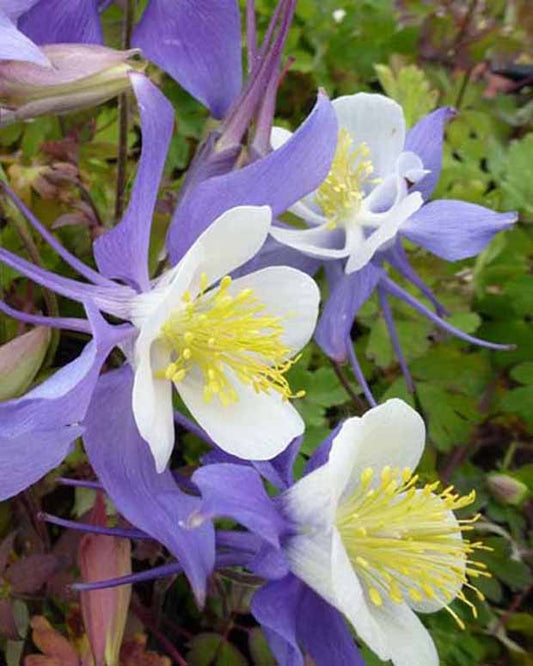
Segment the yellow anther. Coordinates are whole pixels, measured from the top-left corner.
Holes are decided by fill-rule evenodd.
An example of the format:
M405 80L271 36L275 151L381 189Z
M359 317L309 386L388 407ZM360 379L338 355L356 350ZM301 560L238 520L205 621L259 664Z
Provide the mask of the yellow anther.
M390 482L392 478L392 471L390 467L391 466L386 466L382 469L381 474L381 481L383 486L387 486Z
M220 288L223 290L227 289L231 284L232 280L231 276L227 275L221 279L220 284Z
M402 470L402 480L404 483L408 483L412 476L412 470L407 467Z
M373 477L374 472L372 468L369 467L364 469L361 474L361 484L366 485L370 483Z
M177 370L177 367L175 363L170 363L166 369L165 372L165 378L168 380L172 380L172 379L175 374Z
M383 602L382 597L380 593L375 587L371 587L368 592L371 600L373 604L379 607L382 606Z
M364 143L354 147L352 138L346 128L341 128L338 135L338 141L335 155L328 175L319 188L315 197L316 201L328 219L328 228L334 228L342 221L345 216L358 211L364 195L363 190L373 171L373 167L370 161L366 159L370 154L368 146Z
M469 559L470 552L485 549L482 544L464 539L460 534L471 528L470 524L475 518L454 522L449 518L448 509L454 511L472 503L474 495L460 496L447 488L439 494L434 494L439 482L428 483L420 492L415 486L418 477L408 468L402 469L386 466L379 471L380 486L369 487L375 475L372 468L366 468L360 474L360 485L337 508L336 525L348 555L373 604L379 605L385 595L396 603L403 603L405 599L413 603L421 603L424 599L439 600L445 607L456 597L474 611L473 605L459 589L464 585L472 589L480 600L484 597L467 579L491 575L485 570L486 565ZM462 621L452 612L458 624L462 627Z
M204 272L200 277L199 295L193 300L188 290L181 296L185 305L172 312L160 330L160 340L165 343L171 352L172 360L166 368L156 371L155 375L177 383L183 380L193 367L198 367L205 381L203 392L205 401L210 402L215 395L222 405L229 405L238 400L238 395L231 384L237 380L251 386L259 393L278 392L284 400L305 396L304 390L293 393L285 375L297 359L291 359L291 350L282 342L285 331L282 318L268 313L264 304L257 299L252 288L244 289L234 298L227 291L232 283L231 276L224 276L217 287L207 291L209 280Z
M185 377L186 376L186 372L184 369L180 369L173 375L172 380L173 382L178 383L182 381Z

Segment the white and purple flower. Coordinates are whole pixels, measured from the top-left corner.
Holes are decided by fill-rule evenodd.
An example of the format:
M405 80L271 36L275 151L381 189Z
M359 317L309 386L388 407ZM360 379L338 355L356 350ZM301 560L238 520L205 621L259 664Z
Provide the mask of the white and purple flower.
M450 486L438 492L438 482L418 486L419 478L415 471L424 450L425 426L420 416L405 403L394 398L360 416L348 419L312 458L306 475L273 500L267 496L255 471L242 465L222 464L203 467L192 476L205 499L200 515L192 517L193 524L201 524L201 516L228 516L244 524L259 540L247 567L270 581L253 597L252 612L265 629L280 664L304 663L288 659L302 648L321 666L331 663L326 650L336 642L335 663L348 664L359 663L347 630L344 634L334 613L339 612L350 622L359 637L383 660L391 660L397 666L437 666L440 660L430 635L416 615L446 609L462 628L465 623L450 604L456 597L476 614L476 607L463 590L470 589L478 601L484 597L468 580L490 575L471 555L484 546L462 537L477 519L457 519L453 512L473 504L475 493L462 497ZM319 615L328 615L327 627L318 625ZM311 626L300 621L302 612ZM314 641L309 632L319 632Z

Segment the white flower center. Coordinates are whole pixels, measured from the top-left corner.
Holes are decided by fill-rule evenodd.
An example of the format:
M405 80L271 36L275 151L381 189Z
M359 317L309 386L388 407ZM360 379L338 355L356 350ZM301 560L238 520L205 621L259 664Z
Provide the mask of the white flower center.
M336 523L351 562L365 586L371 602L377 606L382 606L384 594L397 603L402 603L407 596L417 603L426 599L443 601L446 608L464 629L463 621L446 605L456 596L470 606L475 616L477 610L459 589L464 585L473 589L481 601L484 597L466 578L490 577L483 564L470 560L470 553L485 548L481 543L472 543L462 538L461 533L473 529L472 525L480 516L467 520L453 520L449 512L470 505L475 499L475 491L462 497L455 493L452 485L437 495L433 493L440 483L426 484L421 490L414 487L419 476L413 476L410 469L399 470L386 467L382 470L379 487L371 487L374 472L370 467L361 473L361 482L356 491L337 511Z
M177 384L185 378L194 365L201 370L204 380L204 400L209 403L215 395L224 406L238 401L238 396L228 376L228 371L244 384L252 386L256 392L278 392L286 399L303 396L303 391L293 394L285 374L297 359L290 360L290 351L282 341L284 328L281 317L273 316L265 312L265 306L256 297L252 289L245 289L233 296L227 292L233 280L228 276L224 277L217 288L206 293L207 277L204 273L201 278L201 291L194 300L188 291L181 296L185 306L175 309L161 328L160 337L172 351L172 362L157 374Z
M364 195L363 189L372 174L374 169L369 157L370 151L367 144L363 142L357 147L352 147L353 140L346 128L340 128L336 150L329 174L318 189L315 198L316 202L322 209L329 222L329 227L333 229L347 221L359 212Z

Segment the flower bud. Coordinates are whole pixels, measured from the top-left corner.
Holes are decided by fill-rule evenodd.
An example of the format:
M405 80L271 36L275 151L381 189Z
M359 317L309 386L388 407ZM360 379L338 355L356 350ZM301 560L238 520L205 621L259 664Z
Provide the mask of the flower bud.
M110 666L119 663L119 653L123 638L131 594L131 586L120 586L115 588L81 592L81 605L84 622L96 666ZM79 550L79 564L84 582L94 582L131 574L131 548L129 540L105 535L86 534L81 540ZM99 493L91 515L91 524L106 526L106 515L104 501Z
M492 495L499 501L504 504L517 505L521 504L528 495L528 489L526 485L520 481L508 475L500 473L493 473L488 476L487 482Z
M51 63L52 67L44 67L30 62L10 60L0 61L0 127L19 120L27 119L50 113L64 113L78 110L105 102L128 89L130 85L129 73L138 69L129 60L139 50L119 51L97 45L81 44L53 44L42 47L42 51Z

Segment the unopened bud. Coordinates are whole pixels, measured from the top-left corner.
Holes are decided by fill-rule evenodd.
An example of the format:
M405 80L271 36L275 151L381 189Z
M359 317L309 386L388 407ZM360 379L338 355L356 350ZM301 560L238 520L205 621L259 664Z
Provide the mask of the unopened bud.
M125 585L107 589L81 592L81 607L86 631L96 665L110 664L118 664L120 648L123 638L131 594L131 586ZM79 550L79 564L84 582L92 582L125 576L131 573L130 542L126 539L104 535L86 534L81 540ZM102 526L106 525L106 512L103 497L98 494L91 516L90 523Z
M43 52L51 63L52 67L44 67L28 62L11 60L7 61L0 61L0 127L19 120L28 119L51 113L57 114L70 112L100 104L118 95L128 89L130 85L129 73L140 69L129 62L133 55L139 54L139 50L119 51L97 45L81 44L53 44L41 47Z
M487 482L492 495L499 501L506 504L515 505L521 504L526 498L529 492L527 486L520 481L508 475L500 473L493 473L488 476Z

